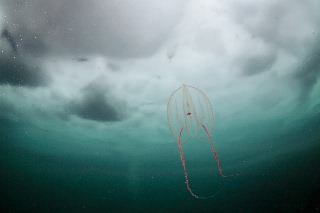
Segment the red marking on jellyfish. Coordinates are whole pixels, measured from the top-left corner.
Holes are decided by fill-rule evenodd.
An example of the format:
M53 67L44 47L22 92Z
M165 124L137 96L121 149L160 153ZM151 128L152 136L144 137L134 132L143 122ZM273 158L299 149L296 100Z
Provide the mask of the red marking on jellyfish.
M221 176L223 177L227 177L225 176L224 176L221 168L220 162L218 156L218 155L215 148L214 149L214 144L210 134L205 126L205 125L202 124L202 125L204 129L208 135L209 141L210 139L212 149L215 159L217 163L218 169Z

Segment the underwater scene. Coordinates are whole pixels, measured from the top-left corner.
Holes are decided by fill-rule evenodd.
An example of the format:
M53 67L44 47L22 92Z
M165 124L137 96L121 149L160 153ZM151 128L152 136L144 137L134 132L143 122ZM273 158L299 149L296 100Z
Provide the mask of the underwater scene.
M316 0L251 1L171 0L69 0L43 1L0 0L0 212L223 212L320 212L320 2Z

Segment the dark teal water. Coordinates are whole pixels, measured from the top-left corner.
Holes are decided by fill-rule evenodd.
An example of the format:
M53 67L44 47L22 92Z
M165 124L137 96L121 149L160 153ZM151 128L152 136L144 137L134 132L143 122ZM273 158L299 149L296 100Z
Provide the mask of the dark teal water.
M62 132L19 124L5 119L1 121L0 148L0 202L2 212L316 212L317 207L319 211L320 169L320 116L316 115L312 119L300 121L299 125L288 131L261 137L258 142L259 134L248 136L245 141L239 140L237 144L229 143L222 147L219 143L219 133L215 142L222 166L225 174L232 174L241 173L237 176L224 178L219 177L216 164L209 147L201 144L189 145L185 143L185 153L190 183L195 192L204 195L209 195L223 189L213 198L200 200L191 196L186 187L177 144L173 142L166 144L133 143L124 148L117 148L116 143L105 143L95 138L82 136L81 142L75 140L75 136L66 130ZM35 149L22 144L42 144L46 146ZM59 146L68 151L64 153L60 150Z

